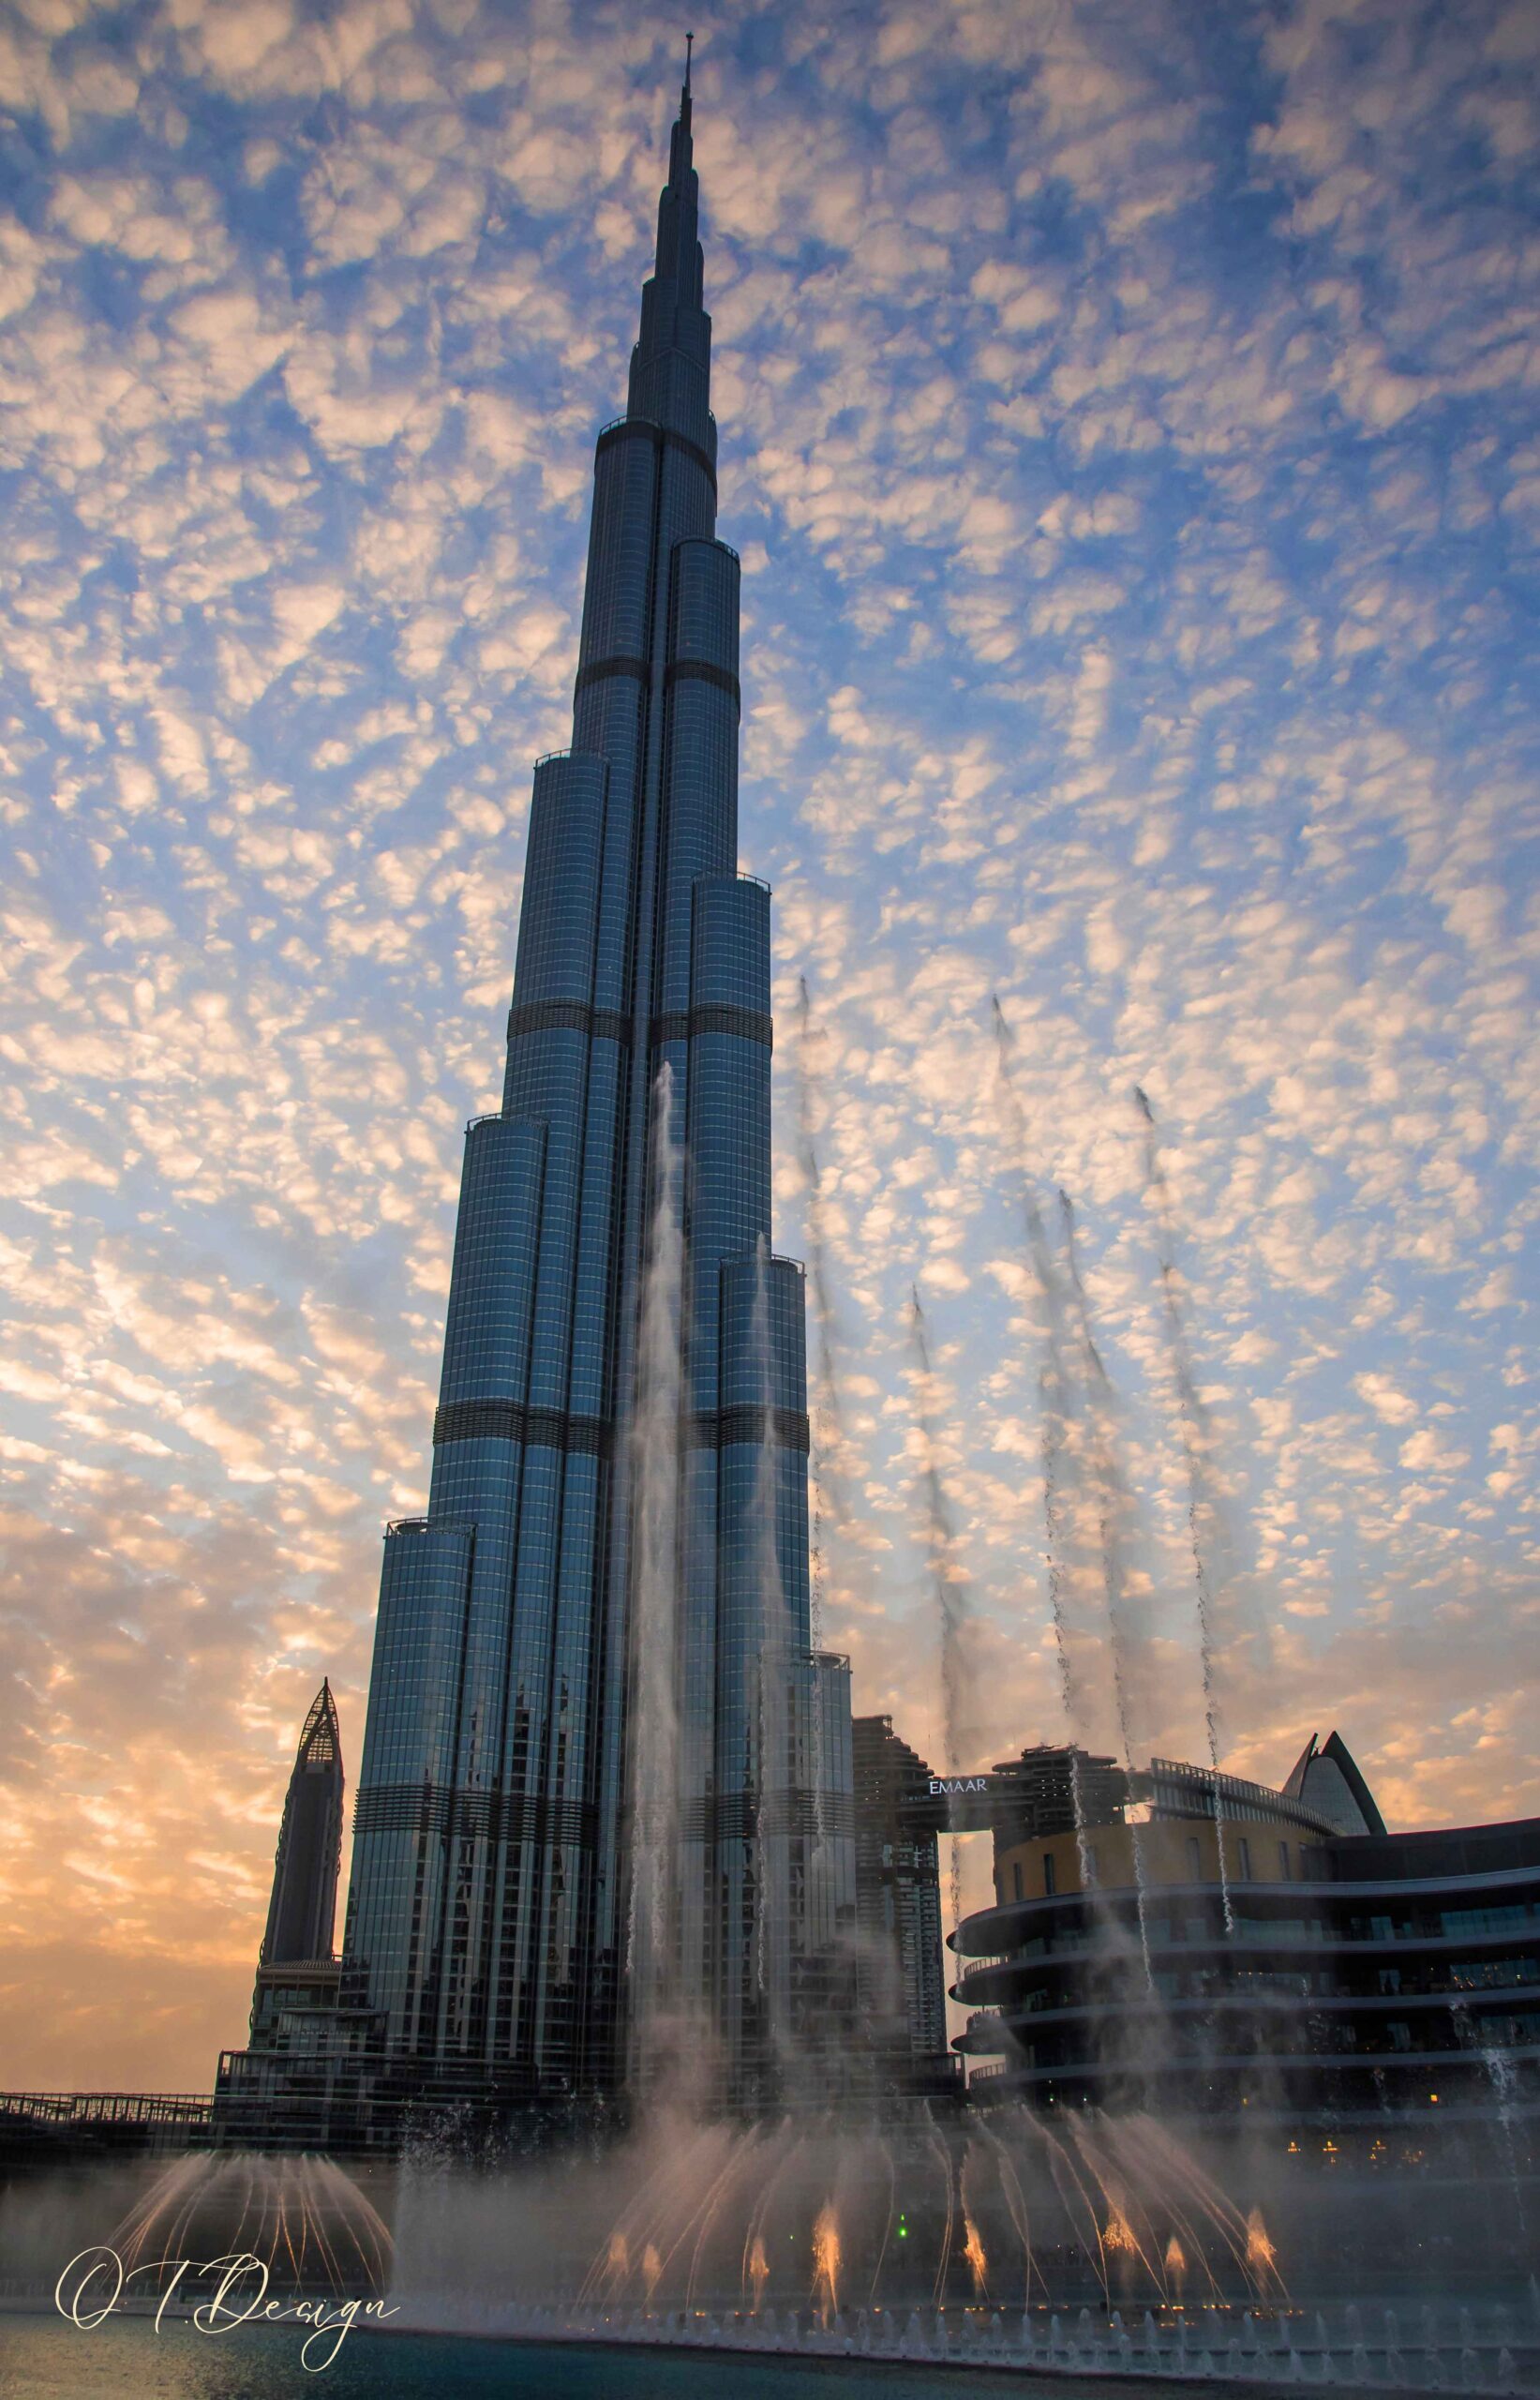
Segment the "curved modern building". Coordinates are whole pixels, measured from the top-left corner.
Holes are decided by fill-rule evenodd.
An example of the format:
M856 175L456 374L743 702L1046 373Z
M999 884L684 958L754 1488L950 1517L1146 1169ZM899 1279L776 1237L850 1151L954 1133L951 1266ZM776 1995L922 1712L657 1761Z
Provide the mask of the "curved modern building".
M1356 2126L1362 2148L1415 2120L1533 2109L1540 2100L1540 1821L1390 1835L1346 1747L1335 1733L1319 1750L1313 1741L1281 1792L1163 1761L1129 1779L1127 1799L1094 1824L996 1842L996 1905L965 1920L952 1941L963 1967L952 1992L975 2012L956 2047L984 2063L971 2078L976 2098L1013 2094L1048 2107L1141 2105L1158 2092L1164 2115L1235 2118L1242 2109L1343 2137Z

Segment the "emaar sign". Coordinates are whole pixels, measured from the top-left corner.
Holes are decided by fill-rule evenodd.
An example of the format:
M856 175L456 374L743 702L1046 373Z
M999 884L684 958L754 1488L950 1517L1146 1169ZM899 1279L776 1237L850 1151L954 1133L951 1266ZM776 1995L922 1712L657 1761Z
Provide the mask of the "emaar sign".
M930 1778L928 1789L931 1796L948 1796L989 1792L996 1779L984 1774L973 1777Z

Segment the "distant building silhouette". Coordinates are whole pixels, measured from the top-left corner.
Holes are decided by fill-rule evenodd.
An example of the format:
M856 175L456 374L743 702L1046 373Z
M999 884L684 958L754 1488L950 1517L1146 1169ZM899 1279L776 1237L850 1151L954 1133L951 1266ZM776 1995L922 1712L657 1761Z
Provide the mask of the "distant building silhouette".
M342 1834L344 1780L337 1717L328 1680L324 1680L305 1718L284 1806L266 1928L260 1955L260 1966L332 1960Z
M946 2061L947 2041L937 1837L934 1822L913 1822L916 1800L927 1792L932 1769L895 1732L890 1716L855 1718L853 1745L860 2016L866 2040L903 2079L907 2071Z

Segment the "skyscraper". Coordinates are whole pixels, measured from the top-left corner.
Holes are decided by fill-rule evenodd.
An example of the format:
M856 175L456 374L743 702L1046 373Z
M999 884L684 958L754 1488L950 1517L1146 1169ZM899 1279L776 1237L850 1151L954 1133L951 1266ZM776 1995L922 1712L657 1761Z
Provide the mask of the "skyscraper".
M324 1679L303 1725L283 1809L267 1922L261 1952L261 1966L332 1959L342 1834L344 1784L337 1718L328 1681Z
M247 2049L221 2055L212 2130L217 2140L310 2147L331 2135L330 2106L344 2023L339 2008L342 1967L334 1957L336 1906L342 1838L344 1782L337 1714L328 1682L324 1680L304 1721L283 1809L268 1916L256 1974Z
M890 1716L858 1718L852 1726L858 1920L860 1932L859 1976L862 2037L890 2075L902 2081L947 2065L947 2032L941 1894L936 1828L914 1806L932 1781L930 1766L893 1730Z
M766 2091L828 1994L819 1978L853 1900L847 1663L811 1650L802 1271L770 1253L770 891L737 870L739 558L715 537L716 449L687 74L622 417L599 434L571 748L536 761L501 1112L468 1127L427 1515L388 1527L360 1783L345 1952L364 1968L389 2056L414 2063L425 2086L536 2094L604 2088L638 2070L668 2026L709 2033L728 2092Z

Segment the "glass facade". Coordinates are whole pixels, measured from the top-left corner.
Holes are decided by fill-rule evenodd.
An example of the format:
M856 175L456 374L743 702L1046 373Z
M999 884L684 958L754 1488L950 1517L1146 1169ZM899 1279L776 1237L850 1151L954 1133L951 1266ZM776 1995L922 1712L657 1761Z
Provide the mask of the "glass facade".
M625 416L599 435L572 747L536 763L501 1113L468 1128L427 1516L388 1529L357 1808L345 1952L365 1968L388 2051L439 2079L457 2063L516 2093L599 2091L623 2078L635 1991L632 1820L645 1690L659 1689L658 1659L639 1659L636 1522L665 1508L673 1594L666 1623L670 1784L667 1921L643 1932L716 2036L728 2089L766 2090L805 1993L853 1911L848 1670L810 1649L805 1365L801 1269L770 1254L770 893L738 871L739 561L715 536L716 445L687 87L673 139ZM677 1436L662 1481L637 1427L646 1380L641 1332L663 1220L674 1229Z

